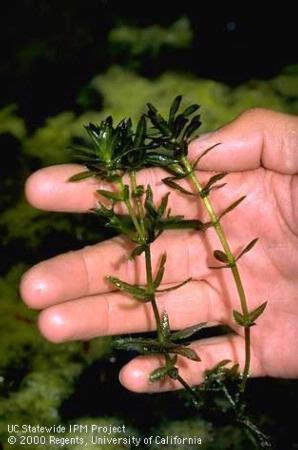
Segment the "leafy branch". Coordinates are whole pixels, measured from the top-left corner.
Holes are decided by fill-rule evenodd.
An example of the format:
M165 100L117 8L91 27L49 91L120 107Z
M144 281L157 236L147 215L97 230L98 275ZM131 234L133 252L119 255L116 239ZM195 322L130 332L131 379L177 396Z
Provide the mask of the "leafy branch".
M204 381L197 389L198 394L200 398L200 406L208 405L209 410L213 407L217 408L217 402L225 403L223 409L225 414L230 412L234 418L235 422L239 424L242 427L255 448L271 448L271 443L269 437L260 431L258 427L249 419L246 412L247 406L241 397L239 392L235 388L240 381L239 365L237 364L227 367L232 362L229 360L223 360L217 364L210 370L206 370Z
M216 211L210 199L210 193L223 187L227 183L221 183L228 173L223 172L213 175L204 185L198 177L197 170L201 159L221 144L217 143L206 149L192 163L188 157L188 146L194 134L200 126L199 105L191 105L180 111L182 96L177 96L172 103L167 118L164 118L152 104L148 103L146 114L141 116L134 131L131 119L124 119L115 125L111 116L104 120L98 125L90 124L85 127L92 146L78 146L74 147L76 160L85 165L86 170L71 177L70 181L74 182L93 177L113 183L111 190L98 189L97 194L108 202L108 206L99 201L97 207L91 211L104 219L106 227L124 235L135 245L129 259L144 258L146 273L145 285L131 284L112 275L106 277L112 287L131 297L137 302L150 304L153 311L156 328L156 338L143 338L123 337L115 339L115 347L135 351L141 354L152 355L161 354L164 359L164 364L153 371L149 377L151 383L169 378L178 381L191 396L195 406L199 408L202 403L205 392L221 391L227 399L235 414L236 420L244 426L252 441L261 447L268 444L268 440L246 416L240 394L244 391L250 368L250 330L266 307L266 301L250 312L238 266L239 259L254 247L258 239L252 239L236 256L232 251L221 223L222 218L237 207L246 197L240 197L220 212ZM191 388L180 374L177 365L178 356L199 362L201 357L189 346L191 337L207 324L201 323L173 333L170 327L169 318L165 310L160 315L155 295L179 288L192 279L188 279L169 288L162 287L166 267L167 255L163 252L155 275L153 273L151 254L151 246L166 229L183 229L187 228L203 231L210 227L214 228L222 248L213 251L213 256L220 264L211 269L230 269L238 292L241 311L233 310L233 317L238 326L244 328L245 344L245 363L242 376L239 371L239 365L234 365L231 369L226 368L227 361L221 361L212 371L207 371L205 381L198 389ZM144 186L137 183L137 171L147 167L162 167L171 174L163 179L166 185L184 195L199 197L209 216L209 221L205 223L199 220L187 220L183 216L173 215L168 207L169 192L156 204L151 185ZM231 393L225 383L232 380L238 387L238 392ZM191 182L192 190L187 189L178 182L186 178ZM117 208L120 203L126 210L126 214L119 214Z
M164 167L174 162L170 153L157 151L157 143L153 137L147 135L147 124L145 116L141 116L134 133L130 119L122 121L114 127L112 118L108 117L97 126L90 124L86 129L94 147L89 148L74 148L77 157L88 169L71 177L69 181L76 182L92 176L114 183L114 190L97 189L97 194L109 202L109 207L99 202L92 212L105 219L106 227L111 228L127 237L135 246L128 258L132 259L143 257L145 261L146 273L146 282L145 286L129 283L111 275L106 277L107 281L116 289L128 295L140 303L150 303L154 314L157 334L156 338L152 339L124 337L115 340L115 347L124 349L137 351L141 354L162 354L165 361L163 366L153 371L149 378L150 382L155 382L169 377L179 381L195 398L196 394L179 373L176 363L178 355L195 361L201 360L195 351L189 347L190 341L180 343L179 341L190 337L206 324L201 324L171 333L168 315L164 310L161 316L157 307L156 294L180 288L192 279L188 279L169 288L162 287L167 257L166 253L162 254L157 272L153 277L151 254L151 244L167 229L178 229L191 228L204 231L206 225L198 220L185 220L183 216L172 215L168 205L169 192L162 198L159 204L155 202L150 184L145 187L137 183L136 170L145 167L158 165ZM124 204L128 214L121 215L115 211L119 203ZM128 184L124 184L124 175L128 175Z
M225 171L210 177L204 185L200 181L196 172L199 163L204 156L220 144L214 145L208 148L192 163L188 158L188 145L194 132L198 129L201 123L199 115L190 116L199 109L199 105L191 105L179 114L182 96L177 96L171 105L167 119L161 116L156 108L149 104L147 114L155 131L154 142L167 149L172 151L173 163L166 168L174 175L163 180L167 185L185 195L198 195L206 209L210 219L208 225L213 227L222 246L222 250L216 250L212 253L216 259L223 264L219 266L211 266L212 269L220 269L227 268L231 270L238 294L241 307L241 313L235 311L233 316L237 323L244 328L245 342L245 362L240 389L244 391L250 368L250 328L256 319L265 310L266 302L257 309L258 315L249 312L246 296L237 262L246 253L251 250L256 243L257 238L250 242L238 256L234 256L221 223L222 218L237 207L246 197L241 197L224 209L221 213L217 213L214 208L209 196L212 190L221 188L226 184L216 184L226 176ZM186 178L191 181L194 191L189 191L180 185L178 181Z

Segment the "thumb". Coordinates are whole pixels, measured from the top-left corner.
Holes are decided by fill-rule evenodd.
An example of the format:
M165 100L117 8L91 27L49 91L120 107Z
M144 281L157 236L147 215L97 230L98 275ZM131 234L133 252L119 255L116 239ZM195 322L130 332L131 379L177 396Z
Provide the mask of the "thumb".
M203 170L218 171L239 171L252 170L261 166L270 170L285 174L293 174L298 173L298 117L265 109L257 108L246 111L233 121L212 133L208 133L193 141L189 146L189 157L193 160L199 156L202 152L216 143L221 143L203 157L199 164L199 168Z

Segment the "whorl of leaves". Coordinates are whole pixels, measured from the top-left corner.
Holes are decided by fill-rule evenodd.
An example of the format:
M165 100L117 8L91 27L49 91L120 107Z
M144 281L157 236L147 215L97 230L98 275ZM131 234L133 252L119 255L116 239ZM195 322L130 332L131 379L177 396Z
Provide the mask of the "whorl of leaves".
M74 160L86 166L87 170L71 176L70 181L77 181L94 176L109 181L115 181L124 173L133 170L139 170L146 167L174 167L179 164L179 156L187 154L187 147L191 136L199 127L201 123L199 115L192 116L199 109L199 105L191 105L178 114L182 98L181 94L175 98L170 108L168 119L163 118L155 107L148 103L148 112L139 119L135 131L131 119L127 118L114 125L112 117L108 117L96 125L91 123L85 127L92 145L72 145ZM148 118L152 126L149 131L147 123Z

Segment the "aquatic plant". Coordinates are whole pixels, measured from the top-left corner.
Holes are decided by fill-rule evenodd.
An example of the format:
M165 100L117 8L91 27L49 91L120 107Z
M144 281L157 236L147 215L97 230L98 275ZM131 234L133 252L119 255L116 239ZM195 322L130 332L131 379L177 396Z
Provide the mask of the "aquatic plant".
M240 204L245 197L240 197L218 214L209 197L211 190L222 188L225 184L219 183L227 174L223 172L211 176L207 182L202 183L198 176L197 172L201 159L221 144L219 143L207 148L192 162L188 156L188 146L201 124L198 104L192 104L181 111L182 96L178 95L173 101L165 119L154 106L148 102L146 113L141 116L135 130L130 119L124 119L115 125L112 116L108 117L98 125L89 124L86 128L93 147L78 146L74 147L76 160L85 165L87 169L72 176L69 181L76 182L91 177L111 183L111 189L97 189L100 200L93 212L105 220L106 227L126 236L135 247L128 257L132 259L143 258L146 270L146 284L131 284L110 274L106 276L107 281L116 289L130 296L139 303L150 303L155 317L156 337L117 337L114 342L115 347L127 350L132 350L144 355L162 355L165 363L149 374L150 383L169 378L178 381L188 392L197 408L201 407L206 392L219 391L223 394L238 423L242 424L256 446L268 446L268 440L246 416L243 396L250 367L250 340L251 328L265 309L267 302L260 304L255 310L250 310L238 265L239 259L253 248L257 241L257 237L245 245L237 255L233 253L220 220ZM234 309L233 316L235 323L244 329L245 343L245 362L242 374L237 363L228 368L229 360L220 361L213 369L206 372L204 383L197 388L191 387L181 375L177 364L178 356L199 362L201 357L190 346L192 336L205 327L206 323L200 323L175 332L172 331L167 311L159 312L156 299L157 294L171 290L177 290L192 279L190 278L174 286L167 288L162 287L167 258L167 253L161 254L157 272L153 273L151 250L152 243L156 241L165 230L191 228L203 233L207 228L213 228L222 247L213 251L213 256L220 264L209 268L230 270L239 296L240 311ZM137 171L149 167L161 167L171 174L162 180L169 188L174 189L185 195L196 197L204 206L209 216L209 221L188 220L181 216L173 215L168 207L169 192L165 194L159 203L155 201L150 183L146 186L138 183ZM189 180L191 188L187 189L179 183L184 179Z

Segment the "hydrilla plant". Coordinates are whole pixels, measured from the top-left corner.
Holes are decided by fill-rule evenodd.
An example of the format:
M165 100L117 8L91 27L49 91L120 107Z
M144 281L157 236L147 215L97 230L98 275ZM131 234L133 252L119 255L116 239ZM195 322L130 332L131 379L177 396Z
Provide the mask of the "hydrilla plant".
M100 201L93 212L105 220L105 226L123 234L134 244L134 248L128 258L144 258L146 270L146 285L132 284L108 274L107 279L115 289L122 291L137 301L143 303L150 303L153 310L156 326L156 336L152 338L142 337L122 337L115 339L115 346L122 349L133 350L146 355L158 354L163 356L164 364L148 375L151 382L162 380L168 377L178 381L189 393L196 407L200 408L208 392L220 392L224 397L238 422L242 425L256 446L268 446L268 440L246 416L243 396L250 367L250 330L266 307L266 302L250 312L237 261L253 248L258 239L253 239L236 256L232 251L220 220L236 207L245 197L239 198L221 212L217 213L209 197L211 191L225 186L220 182L227 174L223 172L212 176L203 184L198 177L197 169L202 158L220 144L208 148L193 162L188 159L188 145L200 126L199 105L191 105L180 112L182 96L176 96L170 108L168 117L164 118L152 104L147 104L147 112L139 120L135 130L130 119L125 119L115 125L111 116L98 125L90 124L85 128L92 142L92 147L78 146L74 147L76 160L86 166L86 170L69 178L73 182L92 177L112 183L111 190L97 189L98 196L106 202ZM240 373L238 363L228 369L228 360L220 361L213 369L206 372L204 383L196 389L192 387L182 378L177 365L178 356L200 362L200 357L190 346L192 336L207 324L200 323L174 333L171 329L167 311L158 312L156 294L176 289L179 296L179 288L190 281L190 278L175 286L168 288L161 288L166 265L167 253L161 254L157 272L153 273L151 257L151 246L165 230L190 228L202 232L213 226L222 248L214 250L213 255L221 264L210 267L214 269L229 269L237 289L241 311L232 311L235 322L244 328L245 344L245 363L243 373ZM150 185L144 186L137 183L137 172L141 169L154 166L164 168L170 175L162 180L166 185L186 195L196 196L206 209L210 220L205 223L199 220L187 220L182 216L172 215L168 205L168 192L157 205ZM183 179L188 179L191 186L189 191L178 183Z

